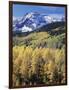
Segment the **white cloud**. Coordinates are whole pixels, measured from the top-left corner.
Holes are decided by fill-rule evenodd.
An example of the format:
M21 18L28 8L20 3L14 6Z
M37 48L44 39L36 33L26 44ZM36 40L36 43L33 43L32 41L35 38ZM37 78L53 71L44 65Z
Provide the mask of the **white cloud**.
M22 26L22 32L32 31L32 28L26 27L25 24L23 28Z
M53 17L54 18L60 19L65 16L61 14L50 14L49 16Z
M14 15L13 17L13 21L17 19Z
M13 16L13 21L17 19L19 21L24 17L17 17Z

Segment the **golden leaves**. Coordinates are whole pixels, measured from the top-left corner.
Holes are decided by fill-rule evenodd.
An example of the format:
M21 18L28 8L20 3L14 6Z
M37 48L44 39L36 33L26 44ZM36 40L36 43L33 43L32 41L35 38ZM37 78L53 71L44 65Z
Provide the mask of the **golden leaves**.
M16 79L16 77L19 78L23 78L27 80L28 82L32 84L32 81L30 80L34 79L32 77L33 75L37 75L35 77L39 78L40 76L40 79L46 83L50 83L55 81L56 80L56 82L60 82L58 81L57 80L59 80L53 77L57 77L59 76L59 72L61 73L63 77L65 76L63 76L64 74L62 73L65 73L65 69L64 71L65 65L65 51L63 49L59 49L45 48L36 48L34 49L29 46L28 47L22 46L17 46L13 47L13 73ZM17 75L19 74L22 75L18 77L15 75ZM65 80L64 77L62 80ZM54 71L57 70L57 72ZM23 84L25 82L24 80ZM36 82L38 81L33 81ZM44 77L44 81L43 79ZM63 82L65 81L61 81Z

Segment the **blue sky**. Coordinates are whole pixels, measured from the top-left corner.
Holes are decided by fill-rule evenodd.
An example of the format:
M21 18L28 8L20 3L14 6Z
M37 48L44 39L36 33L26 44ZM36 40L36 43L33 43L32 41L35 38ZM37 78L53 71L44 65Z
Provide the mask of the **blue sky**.
M26 13L35 12L43 13L50 14L56 14L63 15L64 17L65 12L65 8L63 7L59 7L47 6L43 6L29 5L25 5L13 4L13 16L16 17L21 17L25 15Z

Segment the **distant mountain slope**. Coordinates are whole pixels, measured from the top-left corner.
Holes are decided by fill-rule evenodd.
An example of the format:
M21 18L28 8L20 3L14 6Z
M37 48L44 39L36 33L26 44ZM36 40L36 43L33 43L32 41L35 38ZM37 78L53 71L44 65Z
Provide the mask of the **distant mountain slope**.
M13 36L13 46L17 45L21 45L30 46L34 48L39 47L43 47L56 48L62 48L63 47L64 49L65 45L65 27L62 23L61 25L57 25L59 26L55 28L55 25L54 28L52 27L53 28L52 30L50 26L50 33L49 31L49 30L48 30L43 27L38 30L37 30L33 32L34 31L30 32L22 33L19 35L19 34L15 36Z
M53 35L55 35L60 34L65 32L65 22L54 22L43 26L42 27L35 30L36 32L40 32L44 31L48 32Z
M65 32L65 22L63 21L59 22L53 22L46 25L43 25L42 27L35 29L32 31L23 32L18 30L17 31L13 31L13 35L16 36L16 35L19 36L26 36L32 33L37 32L48 32L49 34L56 35L60 34Z

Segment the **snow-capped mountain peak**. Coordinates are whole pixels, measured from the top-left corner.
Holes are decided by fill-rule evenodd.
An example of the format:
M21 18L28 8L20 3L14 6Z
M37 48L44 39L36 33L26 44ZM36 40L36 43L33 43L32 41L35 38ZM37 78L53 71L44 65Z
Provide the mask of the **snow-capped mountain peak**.
M65 16L56 17L59 15L54 16L56 15L49 15L41 13L35 12L32 12L28 13L22 17L18 19L14 19L13 22L13 31L21 31L22 32L33 31L33 30L38 28L42 26L53 22L65 20L64 17Z

